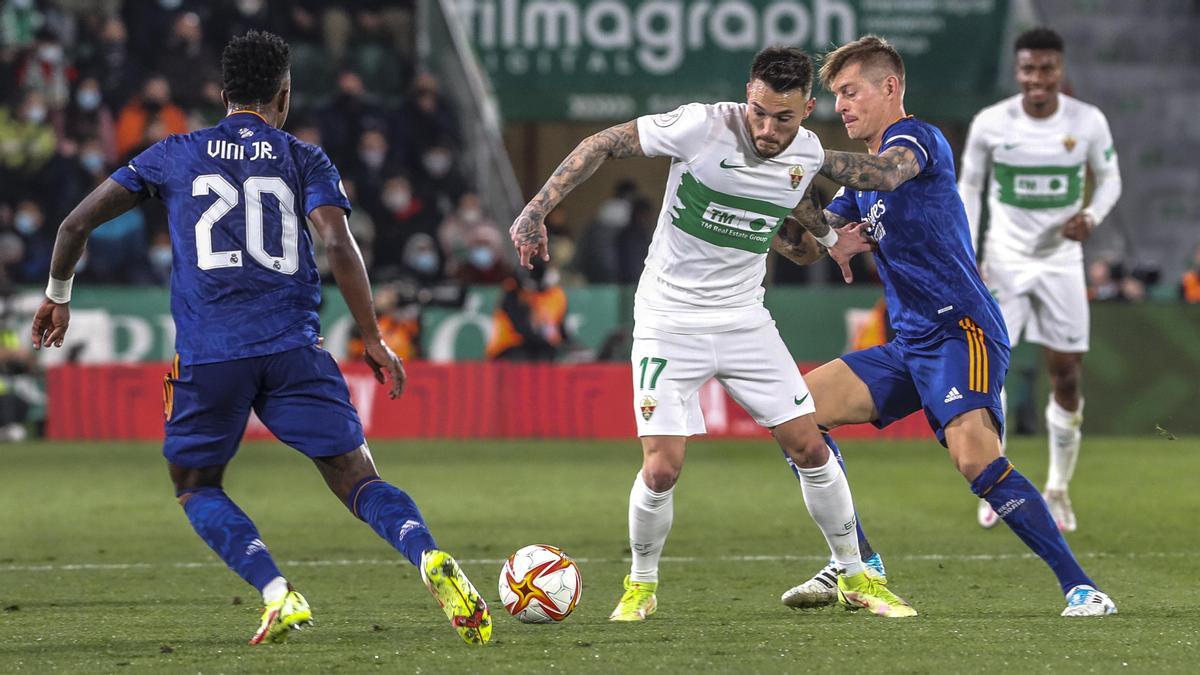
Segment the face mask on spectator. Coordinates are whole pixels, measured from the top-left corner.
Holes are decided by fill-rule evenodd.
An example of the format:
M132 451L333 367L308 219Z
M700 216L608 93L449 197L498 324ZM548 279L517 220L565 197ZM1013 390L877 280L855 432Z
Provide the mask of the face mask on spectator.
M431 176L439 178L445 176L449 171L452 165L453 160L448 152L440 151L435 151L426 154L423 159L424 166Z
M46 119L47 110L45 106L37 105L26 108L26 118L30 123L37 124L41 124Z
M63 49L61 45L57 44L46 44L38 47L38 56L44 61L51 63L57 63L63 58Z
M395 212L403 211L407 209L411 203L412 199L411 191L398 189L388 190L384 195L383 200L386 207Z
M151 265L157 269L162 270L168 270L172 263L172 251L170 246L156 246L151 248L148 254Z
M412 255L409 261L410 267L415 271L422 274L431 274L437 271L438 263L438 258L436 252L425 250Z
M172 11L179 8L182 4L182 0L159 0L159 4L161 8L168 11Z
M30 235L37 231L38 225L35 215L27 211L23 211L16 214L14 221L14 227L21 235Z
M31 8L33 4L33 0L11 0L12 6L17 9L27 9Z
M482 210L475 208L461 210L458 216L465 222L469 224L475 224L482 220Z
M386 152L379 150L364 150L359 152L359 157L363 164L372 169L378 169L382 167L386 159Z
M91 111L98 108L102 99L100 92L95 89L85 89L78 92L76 99L80 108L87 111Z
M490 247L484 246L476 246L471 248L468 254L468 260L475 268L483 270L491 268L495 260L495 253Z
M252 16L262 10L263 6L263 0L237 0L236 3L237 9L245 16Z
M80 162L84 169L90 173L95 174L102 172L105 167L105 159L103 154L98 152L83 152L80 157Z

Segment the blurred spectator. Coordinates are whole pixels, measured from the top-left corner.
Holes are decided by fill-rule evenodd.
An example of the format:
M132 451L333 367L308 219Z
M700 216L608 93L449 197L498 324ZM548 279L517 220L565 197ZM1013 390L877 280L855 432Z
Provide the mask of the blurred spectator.
M354 181L346 177L343 181L343 188L352 206L352 210L348 217L348 224L350 232L358 245L365 264L368 270L372 269L374 253L374 243L376 232L373 218L363 206L358 201L359 192ZM310 229L310 234L312 238L314 247L314 255L319 273L323 279L331 279L331 270L326 253L324 242L314 229Z
M403 248L402 261L402 269L419 287L423 288L431 286L441 281L442 277L442 264L443 258L433 237L428 234L418 232L409 237Z
M421 167L419 191L428 196L429 201L433 202L439 214L444 215L454 209L463 193L467 191L467 185L456 164L456 155L449 145L443 142L436 142L423 150L421 158Z
M467 242L472 232L478 228L484 228L498 231L498 225L491 219L485 216L479 195L473 192L465 192L459 199L456 208L442 220L437 229L437 238L445 257L463 259L467 254Z
M89 58L81 64L84 74L98 79L105 101L114 107L126 101L136 89L143 73L140 63L130 51L125 23L118 17L109 17L103 24L98 41L89 46Z
M40 204L33 200L23 200L17 204L13 218L13 227L22 242L23 256L15 280L27 283L38 283L48 277L51 257L56 233L53 228L46 227L46 218Z
M4 297L3 302L3 311L0 317L0 441L20 441L26 438L27 430L25 425L32 405L44 402L44 397L28 375L36 371L37 363L24 331L25 318L12 310L12 297Z
M402 258L405 246L410 239L418 234L431 235L437 230L437 215L419 195L415 194L409 179L402 175L392 175L384 183L380 200L377 233L374 244L375 270L385 278L395 278L403 262Z
M380 194L387 176L396 173L397 167L391 156L389 143L386 136L380 129L366 129L358 142L358 149L356 161L350 164L351 175L361 190L373 194Z
M1109 259L1099 258L1088 264L1088 299L1094 301L1103 301L1119 299L1120 295L1120 287L1114 276L1113 264Z
M532 271L521 270L504 281L502 294L493 315L493 329L485 350L488 359L526 361L553 361L558 357L566 339L565 321L568 307L567 296L559 284L558 271L550 264L536 262Z
M170 237L167 231L158 231L152 236L150 247L147 254L151 277L155 283L165 286L169 284L172 270L173 254Z
M589 283L613 283L618 280L621 262L618 257L617 239L619 234L630 226L634 202L642 198L632 180L622 180L616 184L613 195L601 204L594 219L584 230L581 236L579 247L588 253L578 260L578 269Z
M618 267L617 282L622 283L637 283L643 270L645 261L657 222L658 213L653 203L648 199L638 196L633 203L628 225L618 233L615 241Z
M22 89L40 93L44 102L51 111L57 111L66 107L70 94L70 82L76 73L67 60L63 46L54 33L48 29L43 28L37 32L34 42L19 61L17 68L16 85Z
M197 108L211 103L205 91L206 83L219 78L217 68L220 62L217 56L203 41L203 34L199 16L193 12L184 12L175 17L171 30L171 35L160 58L162 72L170 82L179 104L186 108Z
M95 139L98 143L106 163L113 164L119 159L116 147L115 122L111 109L104 103L99 81L94 77L86 77L80 81L74 95L73 105L69 106L65 112L63 129L66 136L75 139Z
M34 90L26 93L15 111L0 107L0 174L7 173L4 180L0 180L0 200L12 201L28 190L30 182L38 171L43 167L54 153L56 142L55 135L47 120L48 111L42 95Z
M549 237L549 253L557 268L561 270L571 269L577 249L575 236L573 230L568 221L568 212L564 206L560 205L547 215L544 221ZM574 278L568 278L564 275L567 284L583 283L577 274Z
M24 48L33 43L37 31L44 24L44 18L36 6L35 0L10 0L0 5L0 51Z
M395 284L380 287L374 294L375 306L382 339L401 359L409 360L421 358L421 306L413 294L406 293L404 298ZM354 359L362 359L365 353L365 347L362 337L355 327L347 349L347 357Z
M449 104L440 94L440 84L435 76L427 72L421 72L415 78L410 92L401 109L401 119L396 129L404 135L396 141L408 143L407 150L410 156L421 156L429 139L443 139L444 143L457 147L461 145L461 139L456 122L456 118Z
M336 96L317 114L325 151L338 166L350 165L365 130L381 131L387 128L387 114L375 97L366 91L362 78L353 70L344 70L338 75Z
M467 285L500 283L511 275L511 270L503 258L501 233L496 228L476 227L469 231L464 240L466 245L460 255L451 256L447 264L449 277Z
M328 8L323 18L325 42L332 58L339 61L345 60L349 41L369 40L386 42L393 51L406 58L411 58L413 51L412 31L413 27L414 0L360 0L347 6L354 7L354 15L340 4Z
M171 134L187 133L188 129L187 117L184 111L172 102L170 84L164 76L158 75L147 78L140 95L133 98L122 109L117 119L116 140L118 157L124 159Z
M1199 243L1193 251L1190 268L1181 276L1180 291L1180 297L1186 302L1192 304L1196 304L1200 303L1200 245Z
M149 268L147 258L148 249L144 214L141 208L135 208L101 225L91 234L88 244L88 254L84 268L80 273L83 278L98 283L154 283L154 278Z

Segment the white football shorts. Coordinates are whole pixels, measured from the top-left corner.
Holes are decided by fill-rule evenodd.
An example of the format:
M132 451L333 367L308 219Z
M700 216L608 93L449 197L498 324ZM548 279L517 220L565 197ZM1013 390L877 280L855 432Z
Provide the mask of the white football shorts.
M763 427L771 428L792 419L816 412L806 384L773 322L753 328L706 334L678 334L635 326L632 353L633 377L633 405L639 436L665 435L686 436L706 433L698 391L709 379L716 378L735 401Z
M984 261L988 287L995 295L1005 320L1012 346L1016 348L1023 336L1025 340L1062 353L1081 353L1089 351L1089 307L1083 266L1079 263L1050 265L1028 262Z

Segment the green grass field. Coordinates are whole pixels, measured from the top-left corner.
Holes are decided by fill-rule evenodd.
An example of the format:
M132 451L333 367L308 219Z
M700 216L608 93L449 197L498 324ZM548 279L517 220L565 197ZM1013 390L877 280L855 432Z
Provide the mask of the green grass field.
M1200 445L1193 439L1087 439L1072 493L1081 526L1069 539L1088 570L1117 601L1121 614L1097 620L1062 620L1063 599L1051 574L1003 527L984 532L974 522L975 501L936 443L844 442L863 524L888 564L890 584L922 613L912 620L887 620L834 608L794 612L778 603L779 593L819 569L827 551L802 502L798 486L772 443L695 442L676 494L675 526L662 563L658 613L641 625L607 623L627 567L626 512L629 487L641 458L635 442L450 442L378 443L374 449L382 474L415 496L442 547L453 552L496 611L493 644L477 649L461 644L409 565L339 505L306 459L275 443L246 446L227 475L227 490L255 519L284 571L312 603L317 624L284 645L251 648L244 644L258 622L258 594L222 566L192 531L176 503L156 444L28 444L0 446L0 671L341 672L641 672L650 671L803 672L807 671L924 672L1000 671L1195 672L1199 648L1195 476L1200 466ZM508 616L498 602L496 586L501 559L523 544L559 544L580 561L585 587L577 612L561 625L525 626ZM1035 483L1044 477L1044 440L1019 439L1010 452Z

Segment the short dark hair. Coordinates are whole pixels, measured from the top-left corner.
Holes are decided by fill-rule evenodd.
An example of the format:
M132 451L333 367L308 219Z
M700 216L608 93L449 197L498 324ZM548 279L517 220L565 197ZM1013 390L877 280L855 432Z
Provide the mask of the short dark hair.
M862 63L864 68L882 68L895 74L903 86L905 79L905 67L902 58L896 48L884 38L874 35L867 35L843 45L825 55L820 71L820 77L823 85L830 89L833 81L842 70L853 63Z
M772 46L761 50L754 58L750 72L751 81L757 79L762 81L778 93L800 89L807 93L811 92L813 65L809 56L801 49L792 47Z
M1016 39L1014 45L1014 51L1019 51L1024 49L1035 50L1050 50L1064 52L1064 43L1062 37L1054 30L1044 26L1031 29L1020 34Z
M290 48L282 38L272 33L252 30L243 35L232 38L223 50L221 61L222 65L223 85L227 98L232 102L247 104L268 102L278 93L290 68Z

